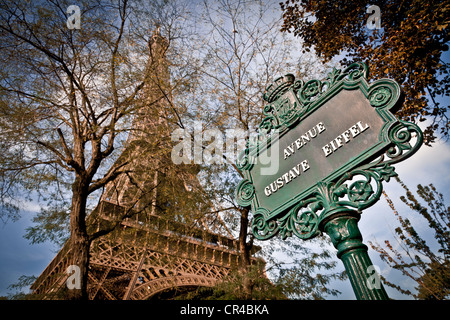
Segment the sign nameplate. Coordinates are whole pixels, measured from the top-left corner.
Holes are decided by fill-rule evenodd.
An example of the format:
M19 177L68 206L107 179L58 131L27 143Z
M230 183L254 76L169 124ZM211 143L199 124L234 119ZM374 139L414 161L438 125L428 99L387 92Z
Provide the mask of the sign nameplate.
M254 216L252 227L254 235L260 239L267 239L280 232L286 237L294 233L303 239L317 235L319 222L325 218L328 210L339 205L354 207L360 210L373 204L381 191L381 180L387 180L396 174L391 164L402 160L414 153L422 143L422 133L416 125L399 120L392 113L400 104L400 88L394 80L382 79L369 84L366 79L367 69L366 64L356 63L342 71L334 69L325 81L313 80L307 82L297 81L290 74L278 79L266 90L265 99L268 103L264 110L265 117L259 127L261 136L253 144L249 142L248 147L239 157L237 164L244 174L244 180L237 186L236 199L241 206L251 206ZM299 232L298 220L308 212L311 228ZM325 204L319 195L324 192L331 192L332 203ZM414 132L415 145L409 144ZM363 179L351 182L357 176Z

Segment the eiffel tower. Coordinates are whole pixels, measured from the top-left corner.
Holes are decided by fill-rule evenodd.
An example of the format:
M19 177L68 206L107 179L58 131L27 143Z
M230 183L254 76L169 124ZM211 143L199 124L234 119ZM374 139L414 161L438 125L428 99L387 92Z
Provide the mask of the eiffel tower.
M204 213L211 210L211 204L202 197L201 186L196 176L199 169L194 165L174 165L170 158L170 118L169 110L172 99L168 86L170 82L166 53L169 42L156 30L149 41L150 58L147 65L143 102L145 106L138 108L124 150L115 163L129 169L115 180L107 184L97 206L87 218L87 226L91 232L105 230L109 231L91 243L88 278L88 299L105 300L140 300L164 296L172 296L178 292L200 287L212 287L224 279L232 268L238 267L241 261L238 241L232 238L231 233L225 235L212 228L222 221L218 215L213 219ZM70 264L70 247L68 241L32 285L33 293L41 296L45 299L62 299L68 289L66 283L68 276L67 269ZM252 258L252 264L263 263L262 259ZM252 254L260 249L254 246Z

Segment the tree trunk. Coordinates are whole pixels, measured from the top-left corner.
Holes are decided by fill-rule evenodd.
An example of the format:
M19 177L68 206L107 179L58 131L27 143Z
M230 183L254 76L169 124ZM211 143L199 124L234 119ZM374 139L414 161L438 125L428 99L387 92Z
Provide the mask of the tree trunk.
M249 209L245 208L241 210L240 228L239 241L239 247L241 258L239 269L243 276L243 283L244 299L249 300L252 298L252 292L253 282L250 276L250 268L251 262L250 257L251 245L247 243L248 227L248 215Z
M88 193L88 188L89 184L81 177L78 174L72 187L73 193L72 200L70 224L70 230L71 258L72 270L76 270L73 274L74 279L71 286L68 285L68 299L73 300L87 300L87 285L89 262L89 255L90 243L86 228L85 217L86 219L86 205Z

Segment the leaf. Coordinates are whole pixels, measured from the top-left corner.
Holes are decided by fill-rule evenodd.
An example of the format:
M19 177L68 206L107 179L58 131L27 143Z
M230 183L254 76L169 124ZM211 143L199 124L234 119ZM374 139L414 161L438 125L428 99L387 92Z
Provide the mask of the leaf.
M347 184L342 184L344 185L339 186L334 192L335 195L339 197L343 197L344 195L348 193L348 188Z
M384 164L382 168L377 170L375 170L380 176L384 181L389 182L391 177L394 177L398 175L395 171L395 167L392 166L388 164Z

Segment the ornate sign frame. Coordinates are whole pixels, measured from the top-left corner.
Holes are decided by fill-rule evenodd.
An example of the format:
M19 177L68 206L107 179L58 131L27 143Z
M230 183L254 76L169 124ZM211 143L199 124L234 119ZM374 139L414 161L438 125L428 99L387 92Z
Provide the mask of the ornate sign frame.
M305 82L295 79L293 75L289 74L277 79L274 84L268 87L264 95L264 100L268 102L263 111L265 117L259 125L259 135L256 141L247 140L247 147L238 157L237 166L243 172L244 178L237 187L235 194L238 204L244 207L251 207L253 214L251 227L253 235L258 239L265 240L279 234L284 238L294 235L302 239L313 238L322 232L326 223L341 212L348 212L351 208L359 213L379 200L383 190L382 180L388 182L390 178L397 175L392 165L406 159L415 153L423 143L423 135L418 125L397 119L393 114L402 104L400 87L395 81L388 79L380 79L369 84L367 80L368 68L364 63L354 63L342 70L333 69L324 81L312 80ZM359 155L350 159L337 169L332 171L312 185L291 195L290 200L272 210L267 209L261 205L260 196L256 190L261 187L254 184L255 166L261 153L269 149L303 121L321 109L329 101L343 92L359 90L384 123L378 135L378 141ZM345 109L335 117L345 117Z

